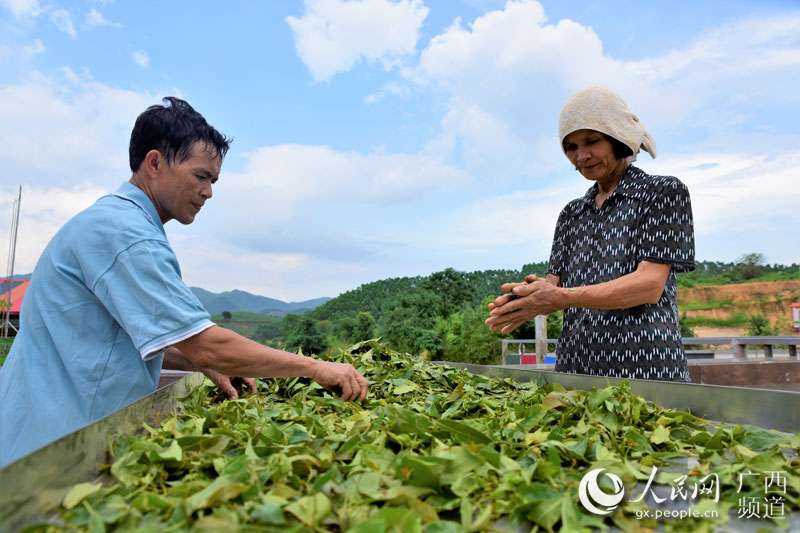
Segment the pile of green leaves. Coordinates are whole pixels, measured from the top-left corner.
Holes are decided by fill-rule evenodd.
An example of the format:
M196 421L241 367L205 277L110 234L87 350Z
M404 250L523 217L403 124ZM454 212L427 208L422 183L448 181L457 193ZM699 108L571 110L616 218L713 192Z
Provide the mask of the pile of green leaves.
M578 487L584 473L601 467L621 477L629 490L648 479L653 465L663 466L682 457L695 457L686 486L712 472L719 474L721 490L718 520L688 519L663 523L666 530L710 531L727 520L727 512L743 496L764 498L764 482L750 475L739 494L738 473L781 471L786 475L786 514L800 506L800 465L795 457L800 439L752 427L716 427L687 413L659 408L630 393L628 383L599 390L568 391L556 384L519 383L477 375L402 355L372 340L345 350L335 359L353 363L373 383L365 404L347 403L305 379L262 380L259 394L236 400L224 400L208 382L185 399L183 412L171 416L142 436L120 436L111 443L113 484L83 483L76 486L64 498L63 530L212 531L264 531L445 532L515 530L578 531L611 526L630 532L658 526L654 519L636 520L635 513L647 504L626 498L611 515L590 515L579 502ZM34 526L31 531L61 531L62 526ZM657 482L675 478L660 472ZM788 526L785 519L774 522L780 529Z

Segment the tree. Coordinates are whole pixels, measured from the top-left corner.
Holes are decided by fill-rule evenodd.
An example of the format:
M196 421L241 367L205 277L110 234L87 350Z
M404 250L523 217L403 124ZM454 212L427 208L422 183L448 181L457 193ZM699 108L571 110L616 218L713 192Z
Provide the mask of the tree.
M232 318L232 313L229 311L226 310L221 312L223 320L228 321L230 321Z
M388 310L384 312L380 324L380 335L390 346L399 351L417 354L424 350L428 350L433 358L438 355L443 343L443 339L432 331L439 316L437 312L441 300L433 292L425 290L420 290L410 295L403 295L389 306Z
M483 300L477 307L467 307L445 319L440 319L437 325L437 331L445 340L445 344L442 350L442 359L449 361L465 362L476 364L501 364L502 351L501 340L503 336L499 331L492 331L484 322L489 315L488 305L494 298L490 296Z
M327 336L332 330L332 324L330 320L320 320L316 322L317 329L324 335Z
M355 319L355 324L353 330L353 337L351 340L354 342L359 342L374 338L375 327L377 325L375 320L369 312L360 312Z
M456 271L452 268L448 268L443 271L432 274L420 284L419 291L428 291L438 298L434 309L439 316L446 317L450 314L459 310L466 304L471 303L476 290L469 284L466 273Z
M259 324L255 330L254 337L257 340L271 340L279 336L280 332L279 327L277 323L262 323L264 324Z
M740 273L744 280L752 279L760 276L763 272L764 268L764 264L766 257L761 253L749 253L739 257L736 264L736 268Z
M304 354L319 354L324 352L328 349L328 344L325 336L321 334L317 328L315 320L308 316L301 315L295 324L295 329L286 337L286 347L291 350L301 348Z
M761 314L756 314L751 316L748 322L748 334L751 336L770 336L778 334L771 327L768 319Z
M347 341L352 342L355 337L355 331L357 326L357 322L355 318L349 316L345 316L338 320L336 326L337 335L342 339Z

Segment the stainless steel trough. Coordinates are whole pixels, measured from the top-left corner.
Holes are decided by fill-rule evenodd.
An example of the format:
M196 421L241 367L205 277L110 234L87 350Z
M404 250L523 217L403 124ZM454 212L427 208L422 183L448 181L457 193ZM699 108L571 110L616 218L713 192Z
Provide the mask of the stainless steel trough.
M66 492L76 483L96 480L103 474L100 466L111 461L106 448L109 438L115 434L140 432L144 421L153 426L180 405L178 399L185 396L203 381L202 374L191 374L97 422L62 438L0 469L0 531L18 532L27 525L53 519ZM685 410L710 420L735 424L748 424L789 433L800 433L800 392L795 392L719 386L631 380L632 392L663 407ZM619 383L617 379L522 369L518 366L488 366L453 363L441 363L464 368L474 373L501 378L511 377L521 382L536 380L559 383L568 389L600 388ZM796 511L792 516L792 528L799 519Z

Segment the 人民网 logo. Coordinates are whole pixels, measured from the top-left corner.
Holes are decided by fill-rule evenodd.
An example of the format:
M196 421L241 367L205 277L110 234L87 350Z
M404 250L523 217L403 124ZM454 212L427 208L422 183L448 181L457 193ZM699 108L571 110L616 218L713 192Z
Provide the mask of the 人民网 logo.
M610 479L614 486L614 494L609 494L603 491L599 486L598 481L598 477L606 469L600 468L591 471L584 475L579 486L579 497L582 504L587 510L595 514L605 515L610 513L614 510L624 497L624 489L622 481L617 475L610 473L604 474Z

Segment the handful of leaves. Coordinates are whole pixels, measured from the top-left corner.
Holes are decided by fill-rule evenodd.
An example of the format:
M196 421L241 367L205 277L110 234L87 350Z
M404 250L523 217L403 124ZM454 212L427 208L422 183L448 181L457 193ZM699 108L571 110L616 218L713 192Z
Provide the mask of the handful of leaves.
M578 488L583 475L601 467L621 478L629 490L649 476L654 465L663 466L686 456L697 460L685 473L691 481L716 472L720 481L719 519L693 518L663 523L665 530L708 531L727 521L727 514L741 496L764 497L764 483L751 477L739 491L739 472L785 472L787 513L800 507L800 466L796 458L800 435L791 437L753 427L716 427L688 413L658 408L631 394L628 384L592 391L567 391L558 384L541 385L488 378L400 354L373 340L343 350L335 360L353 363L372 383L367 403L345 403L306 378L263 380L260 393L238 400L225 400L208 381L183 400L184 409L141 437L121 436L111 443L113 485L86 482L75 486L64 498L63 525L35 525L27 531L91 530L186 531L274 531L435 532L560 530L577 531L613 526L626 531L641 531L658 526L654 518L637 520L635 514L646 503L625 501L610 515L592 515L579 503ZM786 518L774 520L780 529L789 526ZM784 448L794 448L794 459L787 459Z

